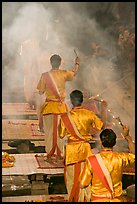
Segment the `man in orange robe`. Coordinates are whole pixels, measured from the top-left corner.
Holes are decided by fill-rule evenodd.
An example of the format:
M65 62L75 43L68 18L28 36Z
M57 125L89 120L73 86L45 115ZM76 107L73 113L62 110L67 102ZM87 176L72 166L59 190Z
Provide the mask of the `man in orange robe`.
M113 152L113 147L116 143L116 136L115 132L111 129L106 129L101 132L100 137L102 145L102 150L99 154L93 155L87 158L85 165L81 174L79 178L81 189L87 188L87 186L91 186L90 192L91 196L90 202L124 202L125 200L123 196L122 195L122 175L123 171L125 168L134 167L135 163L135 150L135 146L129 133L127 126L123 126L123 135L127 141L129 146L129 153L125 152Z
M66 181L66 185L70 202L74 201L75 202L80 202L83 198L85 194L88 194L89 188L85 190L85 192L80 190L78 183L78 178L81 170L82 170L85 159L92 154L92 153L89 141L92 140L92 136L90 133L90 127L94 128L94 130L99 131L101 130L103 126L103 122L95 115L95 113L82 107L83 97L83 96L82 92L78 90L75 90L71 92L70 96L71 102L73 106L72 110L68 113L61 116L61 121L60 121L58 129L59 129L59 134L60 138L64 138L66 135L67 139L67 142L65 150L65 174L64 174ZM86 201L88 201L88 196L86 196Z
M51 157L52 156L56 153L56 157L61 158L63 155L63 145L64 147L63 141L58 136L58 130L57 132L58 123L61 114L68 111L67 105L66 104L64 100L65 100L66 94L65 85L67 81L71 81L75 78L74 77L78 70L79 64L80 59L76 56L74 69L72 71L59 69L61 62L61 58L60 56L55 54L55 55L51 56L50 60L52 68L49 72L42 73L41 77L38 83L37 88L39 92L39 94L45 94L46 98L41 112L43 116L43 126L45 134L45 143L48 160L46 161L50 161ZM42 124L40 124L41 128Z

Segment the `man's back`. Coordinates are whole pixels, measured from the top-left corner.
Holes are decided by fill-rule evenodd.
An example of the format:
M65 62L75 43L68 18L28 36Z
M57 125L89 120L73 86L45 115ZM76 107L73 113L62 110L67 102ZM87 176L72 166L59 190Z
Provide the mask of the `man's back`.
M66 81L69 81L73 80L74 74L74 72L65 70L55 69L53 69L48 72L49 73L50 73L53 78L60 93L60 96L63 98L65 98L66 95L65 86ZM41 78L38 84L37 89L38 89L42 91L46 94L46 98L47 97L55 98L54 94L52 93L50 89L47 85L46 78L45 80L45 75L48 73L46 72L41 75Z
M86 157L92 154L90 144L87 142L92 139L92 135L90 133L90 128L94 128L93 127L97 130L96 131L102 130L101 129L103 125L102 121L96 116L94 112L88 110L83 108L82 106L77 106L79 107L75 107L68 113L70 113L69 118L70 122L72 125L74 129L78 131L78 134L84 138L84 142L80 137L76 137L76 134L71 132L72 131L68 130L69 123L65 124L64 125L64 121L61 121L58 128L60 138L62 138L66 136L68 138L66 148L66 164L74 163L80 161L84 160Z
M59 114L67 111L67 107L64 101L65 95L66 97L65 85L66 81L68 81L73 80L74 74L74 72L65 70L53 69L48 72L43 73L41 76L40 80L38 84L37 89L45 94L46 98L45 104L43 106L42 113L45 114L49 114L54 113ZM47 74L50 74L50 78L53 78L51 79L50 79L54 85L56 89L59 94L58 97L55 95L53 90L52 89L52 85L48 84L47 81ZM60 100L61 98L61 102ZM49 79L49 76L48 77Z
M134 167L135 155L130 153L114 152L108 148L106 148L102 150L100 154L104 162L104 163L110 174L112 181L115 194L115 197L117 197L121 195L122 193L122 175L124 168L133 167ZM81 180L82 185L84 185L91 182L90 180L92 179L91 194L93 195L100 196L110 194L108 190L106 188L102 183L98 177L94 172L91 166L89 161L93 158L91 157L89 157L87 161L86 165L82 173L83 176L84 174L84 179ZM90 177L88 173L90 173L91 176Z
M75 124L77 129L81 135L83 135L86 140L88 140L92 139L92 136L90 132L91 127L96 129L97 130L101 130L103 124L101 120L96 116L94 112L88 110L83 108L84 107L80 106L78 107L74 107L70 112L70 114L74 123ZM63 123L61 129L63 130L60 133L60 137L64 137L62 136L67 135L68 138L75 141L76 140L74 136L69 132L67 130Z

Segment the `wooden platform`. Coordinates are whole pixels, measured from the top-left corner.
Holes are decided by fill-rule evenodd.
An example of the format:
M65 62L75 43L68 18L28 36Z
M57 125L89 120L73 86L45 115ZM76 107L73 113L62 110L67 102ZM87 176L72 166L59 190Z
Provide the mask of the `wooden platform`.
M34 120L38 119L37 116L36 110L32 109L31 108L29 104L27 103L3 103L2 106L2 118L5 119L36 119Z
M55 195L37 195L21 196L5 197L2 198L2 202L68 202L68 195L66 194L57 194ZM135 199L133 198L129 198L126 196L124 196L125 200L125 202L135 202Z
M9 119L3 119L2 122L2 139L3 141L19 139L28 139L33 141L34 140L44 140L44 136L45 136L43 132L38 131L38 120L19 120L13 119L7 120Z
M47 169L40 169L36 160L35 155L37 154L33 154L33 153L31 154L13 154L11 155L15 157L15 162L13 167L7 168L2 168L2 175L29 175L37 173L41 173L49 175L52 174L63 174L64 172L64 168ZM45 155L46 157L46 153L42 155Z
M37 195L21 196L5 197L2 198L2 202L26 202L24 201L29 202L33 202L31 201L36 202L34 201L41 202L39 201L44 202L67 202L68 200L68 195L66 194L59 194L55 195Z
M36 115L36 110L31 109L29 104L27 103L3 103L2 106L2 115L29 115L27 114L32 115Z

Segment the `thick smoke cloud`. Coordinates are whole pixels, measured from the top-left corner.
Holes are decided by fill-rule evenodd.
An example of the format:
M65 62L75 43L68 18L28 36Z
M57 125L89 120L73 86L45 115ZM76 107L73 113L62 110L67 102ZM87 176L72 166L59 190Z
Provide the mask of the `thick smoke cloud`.
M119 54L116 40L118 37L118 32L116 29L116 21L119 17L117 4L114 2L68 2L25 2L2 2L2 54L3 62L2 66L3 70L3 92L7 91L11 92L18 89L22 90L24 87L24 78L25 74L24 69L27 63L32 64L35 58L36 63L33 67L33 76L35 76L35 82L37 82L42 72L47 71L50 69L49 57L53 54L59 54L62 58L62 67L66 69L72 69L75 61L75 56L74 49L76 50L81 60L79 71L73 83L67 85L67 94L74 89L88 90L91 94L95 95L100 94L100 97L108 101L108 105L120 116L124 123L128 123L132 129L132 134L134 138L134 106L126 113L117 102L118 94L120 99L123 94L125 89L124 85L120 82L121 71L116 61ZM93 56L93 43L97 43L106 54L97 58ZM134 13L134 3L128 3L129 12ZM129 16L127 13L125 18L123 16L123 24L129 20ZM131 118L130 113L133 113ZM130 79L134 81L134 78Z

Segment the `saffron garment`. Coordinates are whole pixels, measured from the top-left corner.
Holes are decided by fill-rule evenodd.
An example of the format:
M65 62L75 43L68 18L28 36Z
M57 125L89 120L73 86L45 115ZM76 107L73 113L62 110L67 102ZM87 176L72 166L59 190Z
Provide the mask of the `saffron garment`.
M80 184L84 187L88 187L86 186L91 185L91 201L96 202L110 202L108 201L117 202L121 202L123 201L122 192L122 174L124 169L127 168L134 167L135 163L135 155L130 153L120 152L114 152L110 149L106 148L104 148L100 153L101 156L105 164L105 165L109 172L112 180L113 186L114 191L113 198L110 198L110 193L107 189L102 183L98 177L94 172L91 165L90 161L91 157L90 157L86 160L85 165L81 174L79 178ZM91 184L92 182L92 186Z
M45 101L41 110L41 112L43 116L43 124L45 135L45 141L46 151L49 156L51 156L55 153L59 156L60 156L62 152L63 155L63 140L59 142L59 148L58 145L58 141L61 138L57 138L58 136L57 128L60 114L68 111L68 108L64 101L66 95L65 86L66 82L69 81L73 80L74 76L74 72L73 71L63 70L58 69L54 70L53 69L49 71L50 74L54 80L55 86L56 86L59 93L59 97L56 96L48 85L45 76L47 73L42 74L38 84L37 87L38 90L45 95Z
M78 138L78 134L77 136L71 132L68 131L68 129L64 123L62 119L61 120L58 127L59 133L60 138L64 138L66 135L67 139L67 143L65 149L65 177L66 185L69 197L69 202L73 201L77 202L88 201L89 191L89 187L85 190L86 189L82 190L79 188L78 178L81 171L83 167L83 164L85 160L88 156L92 155L92 153L90 145L88 141L92 139L92 137L90 134L90 127L92 127L98 131L102 128L103 124L101 120L92 112L88 110L81 107L75 107L69 112L71 117L70 120L72 119L72 123L74 123L77 130L81 137ZM83 138L85 139L80 139Z

